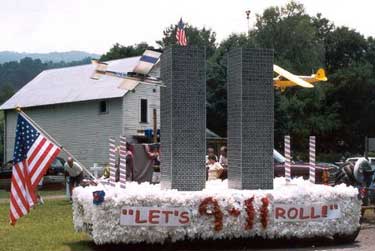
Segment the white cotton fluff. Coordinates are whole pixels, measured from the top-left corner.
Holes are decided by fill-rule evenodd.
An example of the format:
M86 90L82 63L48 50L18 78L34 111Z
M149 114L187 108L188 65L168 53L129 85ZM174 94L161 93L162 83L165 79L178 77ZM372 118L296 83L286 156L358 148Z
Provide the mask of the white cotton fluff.
M161 190L159 184L155 185L147 183L139 184L135 182L127 182L125 190L120 188L118 183L116 187L100 184L96 186L80 187L75 188L73 194L73 218L75 230L88 233L93 239L96 244L113 243L162 243L167 240L172 242L189 239L204 239L241 238L252 237L256 235L266 238L308 238L320 236L332 236L336 234L351 234L359 227L361 201L357 198L358 192L355 188L344 185L339 185L334 187L313 184L301 178L293 179L290 185L286 185L285 178L274 178L274 190L239 190L227 188L227 181L207 181L205 190L192 192L182 192L175 190ZM189 209L191 217L191 224L183 227L147 226L128 226L120 225L120 214L122 206L165 207L184 207ZM338 219L306 222L276 222L273 218L273 204L278 203L300 205L311 203L328 203L333 201L339 204L342 216ZM214 230L214 216L201 216L198 211L199 206L202 200L212 196L217 200L224 215L223 222L223 229L218 232ZM252 196L256 197L253 204L255 209L254 227L250 230L245 230L246 219L247 215L244 206L244 201ZM261 198L268 196L270 200L268 219L268 225L265 230L262 226L260 220L260 209L262 205ZM100 205L93 205L93 192L98 190L105 191L105 201ZM230 216L227 210L234 207L242 211L239 217Z

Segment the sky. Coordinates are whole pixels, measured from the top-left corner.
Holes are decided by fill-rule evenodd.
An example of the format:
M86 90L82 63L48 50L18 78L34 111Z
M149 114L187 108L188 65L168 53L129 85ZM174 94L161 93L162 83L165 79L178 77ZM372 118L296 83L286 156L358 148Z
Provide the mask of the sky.
M143 41L152 45L163 36L163 30L171 24L176 24L181 17L193 26L210 28L217 33L217 40L220 42L232 33L246 32L248 27L245 13L246 9L251 11L250 21L255 22L255 13L261 14L267 7L285 5L289 0L179 0L48 0L0 0L0 51L37 52L42 53L54 51L62 51L79 50L101 54L106 53L116 42L125 45L132 45ZM338 26L344 25L354 29L366 36L375 36L374 21L375 0L300 0L299 2L304 4L308 14L313 15L319 12Z

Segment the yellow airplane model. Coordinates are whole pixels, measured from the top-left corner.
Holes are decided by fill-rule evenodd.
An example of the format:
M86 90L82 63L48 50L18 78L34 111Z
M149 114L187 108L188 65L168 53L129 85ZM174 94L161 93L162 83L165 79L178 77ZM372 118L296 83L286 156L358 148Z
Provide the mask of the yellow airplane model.
M324 81L328 80L325 74L325 73L324 69L320 68L316 73L311 75L312 76L301 76L295 75L291 73L277 65L273 65L273 71L279 75L273 79L274 84L275 88L279 89L283 92L287 87L298 86L296 85L306 88L312 88L314 87L313 83Z

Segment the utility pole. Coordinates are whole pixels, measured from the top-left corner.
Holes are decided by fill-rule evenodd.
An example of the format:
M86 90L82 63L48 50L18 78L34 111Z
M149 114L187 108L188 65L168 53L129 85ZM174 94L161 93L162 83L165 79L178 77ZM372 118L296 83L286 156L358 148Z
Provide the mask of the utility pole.
M250 37L250 20L249 22L251 11L250 10L246 10L245 12L247 20L248 26L248 34Z

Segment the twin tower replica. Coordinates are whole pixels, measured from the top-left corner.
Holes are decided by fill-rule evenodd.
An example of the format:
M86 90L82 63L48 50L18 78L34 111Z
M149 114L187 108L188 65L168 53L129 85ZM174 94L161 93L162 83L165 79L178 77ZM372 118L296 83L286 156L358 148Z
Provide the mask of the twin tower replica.
M228 182L229 188L238 189L273 189L273 152L274 140L273 136L274 116L274 98L272 81L273 77L273 50L267 49L250 49L238 48L230 51L227 60L228 119ZM161 60L161 77L166 87L161 89L161 165L161 187L165 189L177 189L181 191L199 191L205 188L206 176L205 162L206 144L205 132L206 128L206 60L205 49L196 47L171 47L164 51Z
M206 59L205 50L197 47L172 47L164 51L161 60L161 77L167 87L161 88L161 186L144 183L128 182L124 191L120 186L110 187L100 184L96 186L76 187L73 193L73 220L76 231L83 231L89 234L96 244L115 243L158 243L183 241L263 237L265 239L295 239L330 238L341 241L353 241L358 234L360 227L361 202L358 198L356 188L341 185L335 187L319 185L300 179L293 180L294 186L288 186L282 178L273 180L273 124L274 108L272 77L273 73L273 51L265 49L234 49L227 56L228 111L228 185L230 189L226 190L226 183L206 182L205 158L206 146L205 132L206 126ZM98 193L104 194L101 199Z

